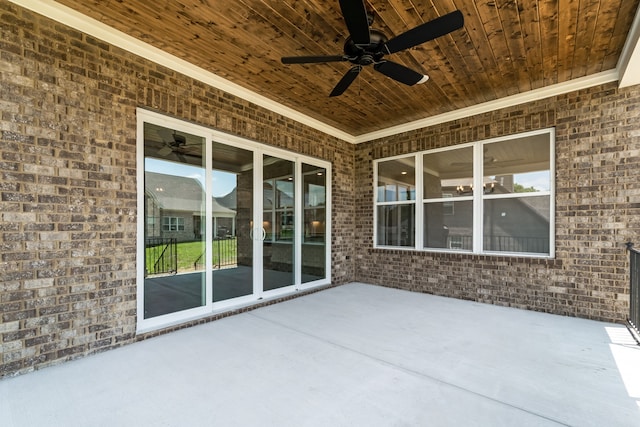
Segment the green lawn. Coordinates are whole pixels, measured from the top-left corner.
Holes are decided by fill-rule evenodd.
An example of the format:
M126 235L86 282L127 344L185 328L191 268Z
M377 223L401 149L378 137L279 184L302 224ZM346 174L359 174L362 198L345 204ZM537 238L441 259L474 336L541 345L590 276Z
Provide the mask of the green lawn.
M183 242L177 244L177 257L178 271L190 270L194 270L194 264L198 259L200 263L203 263L205 246L205 242Z
M197 241L195 242L182 242L177 244L177 266L178 272L189 271L194 271L194 263L198 262L198 269L203 267L205 246L204 242ZM235 264L237 257L237 243L236 239L226 239L224 240L214 240L212 245L213 251L213 266ZM152 267L161 253L157 248L147 248L146 253L147 266L148 271L152 271Z

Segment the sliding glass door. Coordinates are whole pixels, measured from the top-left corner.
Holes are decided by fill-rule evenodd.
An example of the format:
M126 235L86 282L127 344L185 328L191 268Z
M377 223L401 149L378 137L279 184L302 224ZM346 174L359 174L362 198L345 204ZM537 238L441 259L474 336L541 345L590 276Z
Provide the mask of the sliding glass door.
M264 154L263 159L263 210L262 225L264 232L262 243L263 291L267 291L294 285L295 241L295 162Z
M146 330L242 305L330 282L328 233L330 229L330 164L221 133L139 109L138 162L143 167L138 173L139 190L138 257L138 297L139 329Z
M301 250L301 283L310 283L326 278L327 226L327 170L320 166L302 163L302 191L303 203L302 207L303 223Z
M154 124L144 123L145 143L144 152L144 319L196 308L206 305L205 254L206 215L205 210L206 200L204 187L205 169L203 158L205 138Z
M252 227L254 213L253 209L254 191L254 155L252 151L213 141L212 146L212 177L211 181L212 195L212 214L210 218L214 234L212 240L212 255L213 283L212 302L218 302L254 294L254 243Z

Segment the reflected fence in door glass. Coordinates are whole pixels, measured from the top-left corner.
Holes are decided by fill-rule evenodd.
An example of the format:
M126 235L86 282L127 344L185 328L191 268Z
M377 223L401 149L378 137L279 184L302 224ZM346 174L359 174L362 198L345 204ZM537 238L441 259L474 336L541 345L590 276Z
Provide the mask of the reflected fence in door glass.
M212 302L218 302L253 294L254 289L253 282L253 265L254 235L253 230L254 168L252 151L220 143L215 141L212 145L212 161L214 168L212 172L212 211L210 220L214 231L211 244L213 276L213 289Z
M197 265L197 261L205 249L205 226L202 219L205 215L204 168L203 154L205 138L156 125L144 123L144 191L145 245L144 318L150 318L206 305L204 268Z

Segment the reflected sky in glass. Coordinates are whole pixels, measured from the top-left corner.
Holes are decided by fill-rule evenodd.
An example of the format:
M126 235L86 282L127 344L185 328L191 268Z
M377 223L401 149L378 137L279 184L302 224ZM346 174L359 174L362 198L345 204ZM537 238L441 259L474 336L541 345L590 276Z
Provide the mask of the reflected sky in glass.
M153 158L145 158L145 170L149 172L154 172L168 175L181 176L196 179L203 185L205 178L203 169L195 166L167 161ZM235 174L217 170L213 170L212 174L213 184L213 197L221 197L230 193L236 187L236 178Z

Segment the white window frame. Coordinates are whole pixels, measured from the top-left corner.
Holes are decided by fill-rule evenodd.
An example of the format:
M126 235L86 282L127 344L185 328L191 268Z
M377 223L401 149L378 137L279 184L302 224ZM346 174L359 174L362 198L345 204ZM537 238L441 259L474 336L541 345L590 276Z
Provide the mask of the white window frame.
M373 247L381 249L407 250L416 251L481 254L488 255L539 258L555 258L555 128L544 129L457 145L379 159L373 161ZM549 253L541 253L489 251L483 249L483 212L485 200L533 197L542 197L549 196ZM549 138L549 191L541 191L529 193L495 194L484 194L483 189L484 172L483 167L483 152L485 145L493 143L530 137L547 134ZM468 196L451 198L447 197L424 199L423 178L423 155L441 151L461 149L466 147L473 147L473 193ZM471 251L458 250L451 248L423 248L424 224L424 203L456 202L457 201L473 201L473 247ZM416 170L415 174L416 200L410 201L378 202L378 171L380 163L414 156ZM388 205L399 205L415 203L414 246L391 246L378 244L378 207Z
M422 246L422 234L417 232L417 218L422 218L422 209L421 204L416 202L418 195L418 189L422 189L422 174L415 172L415 177L414 188L415 194L413 199L377 202L378 190L377 186L378 182L378 168L377 166L379 162L404 159L415 157L414 171L422 170L422 158L418 159L417 154L409 155L405 154L381 159L374 161L374 237L374 247L379 247L399 249L414 249ZM414 233L415 231L414 242L415 246L403 246L377 245L377 239L378 207L383 206L414 206L414 219L416 222L414 225ZM418 210L420 210L420 216L418 216Z
M162 230L169 232L178 232L185 231L185 221L184 217L164 216L162 220Z
M140 334L206 317L216 313L228 312L301 291L329 285L332 279L332 246L330 237L332 228L332 166L330 162L275 147L205 127L141 108L137 108L137 145L136 150L137 172L137 209L139 213L137 224L137 249L136 253L137 269L137 314L136 332ZM260 159L266 154L295 162L294 177L302 176L302 163L324 168L326 174L325 201L326 229L325 254L325 278L310 282L302 282L301 271L301 256L302 234L298 231L294 236L295 258L295 280L292 286L271 290L258 290L257 278L262 274L260 270L262 252L254 245L253 254L256 267L253 271L254 277L254 292L249 295L229 300L213 302L211 297L213 289L212 268L208 266L205 271L206 291L206 305L145 319L144 314L144 275L145 237L144 138L144 123L150 123L163 126L205 138L205 183L206 212L212 212L212 190L211 186L213 169L211 150L213 141L253 151L253 165L262 164ZM253 185L255 190L253 202L254 224L258 224L263 208L262 191L262 168L256 167ZM295 230L303 230L302 179L296 179L295 187ZM205 265L212 266L212 227L206 227L206 236ZM256 225L253 230L253 236L259 236L262 228Z

